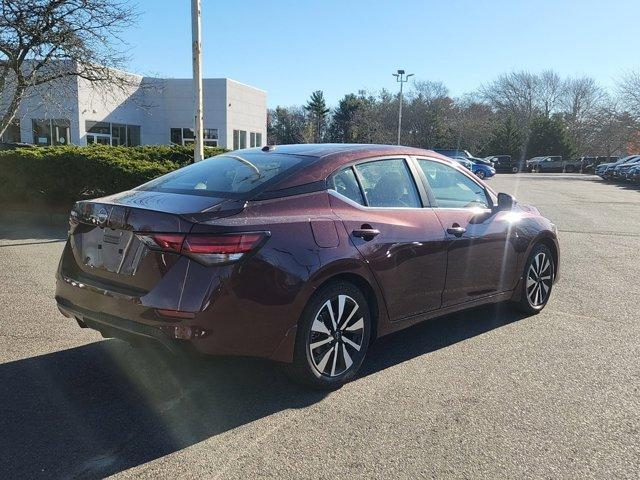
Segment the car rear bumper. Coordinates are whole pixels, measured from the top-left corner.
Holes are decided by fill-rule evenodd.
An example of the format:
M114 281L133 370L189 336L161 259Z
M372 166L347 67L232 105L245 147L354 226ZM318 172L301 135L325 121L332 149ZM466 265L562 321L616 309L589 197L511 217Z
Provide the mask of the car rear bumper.
M175 354L195 353L197 351L188 341L172 338L171 333L175 331L175 326L171 325L156 327L100 312L95 312L78 306L58 296L56 300L59 311L66 317L75 319L80 327L92 329L98 331L106 338L118 338L132 343L137 342L146 342L155 343L164 347L171 352Z

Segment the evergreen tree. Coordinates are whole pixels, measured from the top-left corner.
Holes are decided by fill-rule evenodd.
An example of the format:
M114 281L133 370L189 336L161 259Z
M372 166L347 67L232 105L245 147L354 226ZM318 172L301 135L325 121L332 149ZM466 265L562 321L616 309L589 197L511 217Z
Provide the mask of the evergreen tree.
M512 116L508 116L498 127L493 133L493 135L488 145L484 150L485 153L492 155L510 155L514 160L521 159L523 139L523 134Z
M323 134L326 123L326 118L330 110L326 105L326 102L322 90L317 90L312 93L309 100L304 108L310 116L312 122L313 128L314 141L317 143L321 141L323 137Z
M356 134L355 123L358 111L363 107L363 103L361 99L353 94L347 94L340 101L338 106L334 111L329 130L329 136L331 141L341 143L351 143L356 142Z
M541 117L536 118L532 123L531 132L527 144L526 153L527 157L531 157L547 155L561 155L564 160L569 160L575 157L576 151L566 126L559 115L556 115L551 118Z

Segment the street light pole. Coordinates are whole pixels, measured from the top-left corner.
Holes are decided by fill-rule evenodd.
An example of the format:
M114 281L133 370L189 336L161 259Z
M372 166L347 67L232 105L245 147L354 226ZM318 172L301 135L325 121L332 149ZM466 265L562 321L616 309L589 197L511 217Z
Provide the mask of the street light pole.
M413 76L413 74L407 74L405 77L405 70L399 69L393 75L400 84L399 103L398 123L397 140L397 144L400 145L401 139L402 110L403 104L403 84L408 81L409 77Z
M203 143L203 100L202 85L201 62L201 22L200 18L201 8L201 0L191 0L192 29L192 52L193 74L194 96L194 131L195 135L194 152L194 163L203 159L204 144Z

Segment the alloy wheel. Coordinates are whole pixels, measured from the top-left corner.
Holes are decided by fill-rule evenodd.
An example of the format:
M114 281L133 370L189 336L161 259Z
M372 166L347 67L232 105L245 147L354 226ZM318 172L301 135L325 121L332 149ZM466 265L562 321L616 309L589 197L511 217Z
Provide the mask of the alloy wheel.
M545 252L540 252L535 255L531 262L527 273L526 286L526 293L530 304L534 307L540 307L546 303L550 292L553 280L553 264Z
M346 372L354 363L354 357L360 354L364 339L364 319L359 305L352 297L341 294L326 301L316 314L311 326L308 344L308 349L314 368L322 375L330 377L336 377Z
M479 171L478 171L476 175L481 179L484 179L485 177L485 173L481 170Z

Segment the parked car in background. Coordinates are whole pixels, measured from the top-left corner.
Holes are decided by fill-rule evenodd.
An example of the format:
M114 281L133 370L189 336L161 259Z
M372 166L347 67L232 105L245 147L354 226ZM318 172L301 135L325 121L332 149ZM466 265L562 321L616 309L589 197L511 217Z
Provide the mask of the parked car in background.
M486 159L482 159L474 156L470 154L467 150L451 149L434 149L435 152L448 157L456 159L459 158L464 158L472 161L473 162L484 164L489 166L493 166L492 162Z
M485 157L485 161L486 160L490 161L497 172L504 172L517 173L524 170L524 162L519 160L515 160L509 155L496 155L494 156Z
M472 172L477 176L482 179L484 179L492 177L496 174L496 170L491 166L481 163L473 162L472 168Z
M640 155L629 155L624 157L613 163L605 164L604 168L599 175L606 180L611 180L615 171L616 167L623 165L628 162L631 162L636 159L640 157ZM599 166L602 167L602 165Z
M612 178L615 167L625 163L636 158L640 157L640 155L630 155L625 157L621 158L614 162L610 163L604 163L599 165L595 170L595 174L599 175L604 179L608 179Z
M621 157L618 156L584 156L579 158L578 162L580 170L584 173L594 173L596 168L600 165L604 163L612 163L616 161Z
M527 161L527 170L534 171L539 173L546 172L563 172L572 173L578 171L580 168L580 161L564 161L562 156L542 156L540 157L535 157Z
M453 158L453 159L464 166L475 174L482 179L489 178L495 175L496 171L493 167L486 165L482 163L477 163L473 161L470 158L458 157Z
M627 173L626 176L626 180L629 181L636 182L640 182L640 165L636 165L632 167L631 167Z
M613 167L613 172L611 178L615 180L625 180L627 172L633 167L640 164L640 156L631 159L627 161Z
M473 162L469 160L465 157L450 157L454 160L469 170L472 171L473 166Z
M509 194L497 193L451 159L426 150L400 146L311 144L256 148L225 153L169 173L132 190L96 199L77 202L71 212L68 236L57 271L55 300L61 313L84 327L136 344L154 342L173 352L193 351L205 354L265 357L282 363L290 377L317 388L335 389L356 376L374 339L434 317L482 305L509 301L529 315L542 311L551 296L558 271L559 251L556 226L531 205L520 204Z

